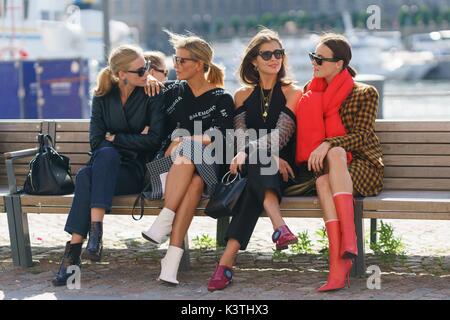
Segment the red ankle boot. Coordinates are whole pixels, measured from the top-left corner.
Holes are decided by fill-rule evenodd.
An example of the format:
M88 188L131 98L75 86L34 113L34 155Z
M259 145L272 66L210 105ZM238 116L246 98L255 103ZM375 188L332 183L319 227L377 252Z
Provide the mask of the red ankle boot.
M279 250L284 250L288 248L288 245L297 243L298 242L298 238L293 234L287 226L288 225L284 225L275 230L272 236L272 241L277 244L276 245L276 249Z
M358 255L357 242L354 219L354 202L353 195L348 193L339 193L333 197L336 209L337 214L339 218L341 231L342 235L342 239L340 251L341 256L345 259L353 259Z
M329 241L329 273L327 283L321 287L316 291L323 292L336 290L344 288L347 280L349 288L350 286L349 276L352 266L352 261L347 259L343 259L340 255L341 234L340 225L339 221L334 220L326 223L327 234Z
M218 290L222 290L232 283L233 272L232 269L226 266L217 265L216 269L208 284L208 291L212 292Z

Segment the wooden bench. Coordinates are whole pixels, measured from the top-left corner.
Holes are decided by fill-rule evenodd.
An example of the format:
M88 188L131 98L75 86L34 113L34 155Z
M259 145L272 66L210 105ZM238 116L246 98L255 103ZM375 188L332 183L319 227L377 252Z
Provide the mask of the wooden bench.
M385 191L376 198L356 198L355 221L358 239L358 247L360 254L354 266L353 275L361 276L365 274L364 253L364 218L370 218L372 227L376 228L376 219L450 219L450 198L444 191L450 191L450 122L377 121L376 129L382 143L386 164ZM52 214L68 214L74 195L64 196L42 196L20 195L12 193L6 197L10 204L8 212L9 217L14 220L14 240L18 245L12 247L14 264L26 267L31 266L32 260L28 230L27 214L39 213ZM56 149L71 158L73 175L88 161L89 144L88 139L89 122L85 120L69 121L43 122L42 127L54 137ZM291 197L283 199L281 208L284 217L322 218L322 212L317 197ZM114 197L111 214L130 215L135 196ZM229 220L225 218L217 221L217 239L219 245L225 245L224 236ZM145 206L144 215L157 215L162 207L162 201L148 201ZM21 152L4 154L7 160L20 160ZM203 201L199 206L196 215L200 217L207 202ZM188 267L188 257L184 257L184 267ZM371 241L377 240L372 236ZM421 198L416 197L420 193ZM9 180L14 180L11 176Z

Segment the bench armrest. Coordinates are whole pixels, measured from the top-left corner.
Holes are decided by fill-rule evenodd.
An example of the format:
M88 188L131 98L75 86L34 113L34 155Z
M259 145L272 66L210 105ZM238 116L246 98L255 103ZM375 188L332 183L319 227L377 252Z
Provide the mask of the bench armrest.
M38 151L38 148L33 148L35 149L30 149L11 152L8 152L4 154L5 158L5 162L7 174L8 182L8 186L10 194L17 194L17 189L16 178L14 170L14 161L23 158L35 155Z

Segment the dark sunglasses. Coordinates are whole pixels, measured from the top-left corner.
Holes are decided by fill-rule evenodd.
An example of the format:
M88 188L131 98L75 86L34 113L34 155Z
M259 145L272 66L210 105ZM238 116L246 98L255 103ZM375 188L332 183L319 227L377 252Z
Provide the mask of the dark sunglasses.
M181 65L179 64L183 65L186 61L192 61L196 62L198 61L197 59L187 58L180 57L176 56L173 56L173 63L176 65Z
M136 70L130 70L126 72L137 74L139 77L143 77L144 76L146 72L148 72L150 68L150 64L148 63L146 63L145 66L140 68Z
M276 49L278 50L270 51L261 51L257 54L262 57L263 60L267 61L271 60L272 56L276 56L274 57L278 60L283 58L285 54L285 50L283 49Z
M310 57L311 62L314 61L320 66L323 64L323 61L333 62L337 62L343 59L339 58L326 58L319 56L318 56L314 53L310 52L309 55L309 59Z
M168 70L159 69L159 68L152 67L151 69L152 69L163 74L164 74L165 77L167 77L169 72Z

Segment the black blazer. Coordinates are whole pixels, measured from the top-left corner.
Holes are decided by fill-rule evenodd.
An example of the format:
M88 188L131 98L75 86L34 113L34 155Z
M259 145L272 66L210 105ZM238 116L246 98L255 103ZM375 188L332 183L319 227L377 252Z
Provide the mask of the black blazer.
M107 95L100 97L94 97L92 104L92 113L90 125L90 145L93 152L99 148L111 146L115 147L119 152L123 161L139 159L144 162L154 158L161 145L165 127L166 116L162 109L161 103L158 103L158 97L148 97L145 93L143 88L137 87L131 94L124 106L122 106L119 89L116 85ZM113 143L106 141L105 136L107 132L115 135L115 139ZM150 127L149 133L144 135L141 133L147 125Z

